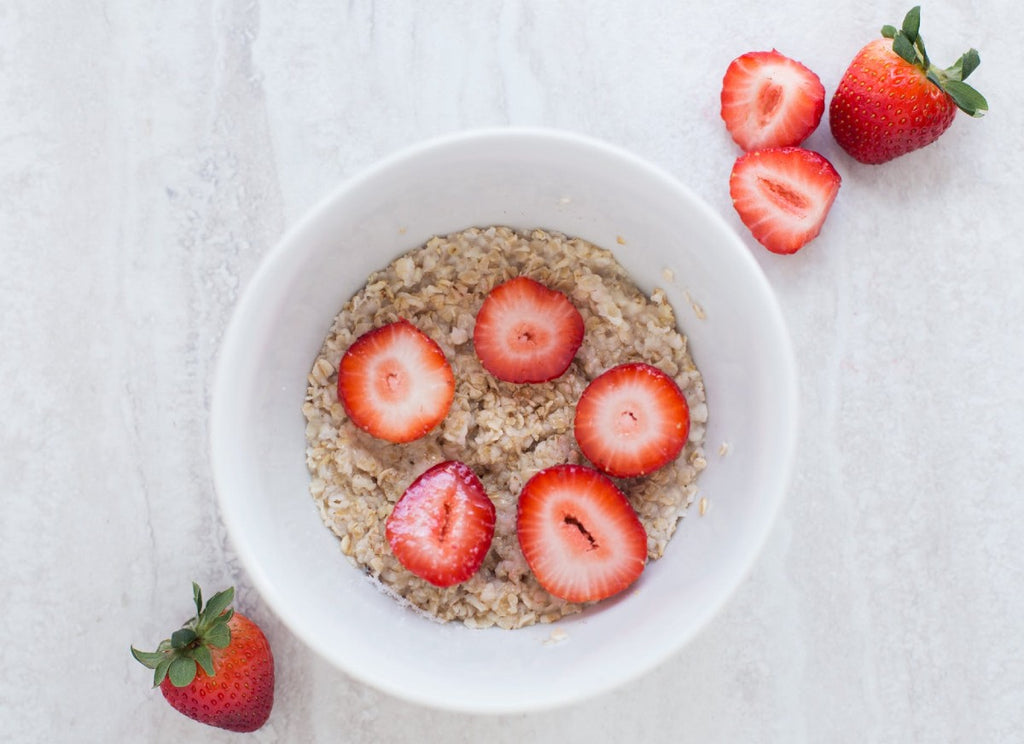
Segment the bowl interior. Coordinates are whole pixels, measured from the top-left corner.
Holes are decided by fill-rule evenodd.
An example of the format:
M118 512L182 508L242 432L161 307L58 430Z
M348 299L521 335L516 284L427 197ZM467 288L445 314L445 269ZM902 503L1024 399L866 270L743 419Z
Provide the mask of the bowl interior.
M358 679L403 698L436 707L477 712L523 711L561 705L607 689L646 671L683 645L721 606L755 560L784 492L795 438L795 379L791 349L778 307L755 261L723 221L674 179L620 150L572 135L534 130L501 130L470 133L428 143L388 159L338 189L285 237L261 265L238 305L223 342L214 389L211 422L212 460L222 514L237 550L262 595L292 631L323 656ZM490 224L556 230L613 250L643 290L665 289L705 379L709 411L706 446L708 465L697 484L711 506L703 517L692 507L662 559L651 563L639 581L623 595L556 625L566 636L552 643L552 625L514 631L478 630L430 621L386 597L342 556L336 538L324 527L308 491L302 406L307 373L336 312L374 270L434 235Z

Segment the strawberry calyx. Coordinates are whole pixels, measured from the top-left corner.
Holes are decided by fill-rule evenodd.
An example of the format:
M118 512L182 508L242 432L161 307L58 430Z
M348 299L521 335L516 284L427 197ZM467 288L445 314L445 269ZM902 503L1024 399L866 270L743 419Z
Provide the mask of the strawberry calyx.
M988 103L982 94L964 81L980 64L980 56L977 50L972 48L962 55L954 64L947 68L939 68L930 62L920 31L920 6L915 6L905 15L900 29L888 24L882 27L881 33L884 38L892 39L892 51L905 61L923 71L928 80L945 92L961 110L973 117L978 118L988 111Z
M209 677L215 675L210 648L223 649L231 643L231 633L228 622L235 613L230 607L234 597L234 588L231 587L216 594L209 599L204 608L200 586L193 582L193 596L196 607L196 615L159 644L155 652L140 651L133 646L131 652L134 658L148 668L154 670L154 687L160 686L166 677L176 687L185 687L192 683L197 673L197 664Z

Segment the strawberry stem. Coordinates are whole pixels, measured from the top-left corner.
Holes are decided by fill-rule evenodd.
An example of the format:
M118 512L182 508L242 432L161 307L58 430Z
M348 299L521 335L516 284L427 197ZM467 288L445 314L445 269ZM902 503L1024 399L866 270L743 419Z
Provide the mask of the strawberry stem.
M197 609L196 615L171 634L170 638L162 641L155 652L138 651L133 645L130 650L134 658L148 668L154 670L154 687L159 686L167 677L175 687L185 687L193 681L197 672L197 663L209 677L215 675L210 648L225 648L231 643L231 634L228 623L235 611L229 607L234 597L233 587L216 594L203 606L201 589L193 581L193 598Z
M892 39L892 51L909 63L922 70L930 81L946 93L961 110L973 117L981 117L988 109L988 103L982 94L963 81L980 65L980 55L974 48L970 49L951 66L945 69L939 68L930 63L920 31L920 6L915 6L906 14L900 29L888 24L882 26L881 35L885 38Z

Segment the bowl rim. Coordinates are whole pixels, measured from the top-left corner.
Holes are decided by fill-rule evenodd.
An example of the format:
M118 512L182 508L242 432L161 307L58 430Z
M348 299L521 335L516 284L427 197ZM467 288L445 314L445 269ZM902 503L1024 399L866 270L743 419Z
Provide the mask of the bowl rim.
M429 707L471 713L509 713L545 710L574 703L609 691L653 669L688 644L716 616L753 569L776 522L791 481L799 426L797 367L789 332L776 295L759 264L728 222L688 186L665 169L624 148L587 135L555 128L507 126L463 130L419 141L389 153L341 181L294 222L262 256L230 312L214 363L208 422L208 449L218 510L234 550L258 592L279 619L306 646L351 678L404 700ZM768 303L764 310L777 332L779 347L773 350L784 371L777 393L784 409L790 413L774 433L779 452L783 454L775 484L768 494L771 498L752 543L747 546L743 567L722 584L696 622L675 643L640 668L608 680L597 680L586 689L566 692L560 699L521 701L514 704L464 705L377 679L347 666L341 656L324 648L284 600L260 567L261 560L253 543L246 539L228 494L219 449L231 426L222 402L231 383L229 372L241 355L237 340L242 325L258 301L260 286L269 281L296 241L329 212L335 204L380 174L436 149L490 140L496 142L509 139L542 141L589 149L619 161L658 181L687 201L736 246L738 256Z

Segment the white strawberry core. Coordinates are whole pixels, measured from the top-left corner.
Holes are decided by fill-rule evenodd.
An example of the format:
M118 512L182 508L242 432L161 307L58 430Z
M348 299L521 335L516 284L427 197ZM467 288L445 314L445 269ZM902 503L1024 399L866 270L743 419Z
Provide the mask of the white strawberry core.
M552 498L550 515L546 521L552 531L551 536L556 539L548 541L554 562L562 564L558 569L569 574L584 575L591 571L601 571L602 564L613 559L617 552L602 544L602 535L616 534L615 522L597 509L589 509L579 503L579 496L574 490L568 490L564 499ZM588 561L580 563L577 558L589 553ZM547 570L552 570L550 564Z
M805 195L780 180L774 180L766 178L758 178L758 186L772 201L781 211L791 213L802 219L806 215L809 202Z
M573 552L581 553L596 550L600 547L594 537L580 520L572 514L566 514L562 520L562 528L561 530L563 537L572 548Z
M540 327L533 323L520 322L510 330L509 337L510 345L515 352L522 354L536 353L538 349L544 349L548 344L547 334Z
M400 400L404 395L407 389L407 373L397 360L388 360L381 364L382 369L377 388L378 393L386 400Z
M615 432L621 436L628 437L634 436L639 433L641 426L640 418L633 412L635 409L623 410L619 415Z
M392 354L385 355L377 361L372 373L373 384L370 392L381 409L390 412L401 419L422 414L436 408L438 395L446 389L447 381L443 368L439 367L435 358L424 351L419 340L402 338L398 340Z
M780 86L769 82L759 91L758 100L758 107L761 118L761 122L762 126L768 124L771 119L775 114L782 100L782 90Z
M617 395L609 395L606 401L601 416L612 433L624 445L630 448L651 439L656 439L659 435L659 430L662 425L660 412L649 405L645 405L624 389Z

